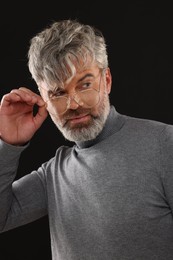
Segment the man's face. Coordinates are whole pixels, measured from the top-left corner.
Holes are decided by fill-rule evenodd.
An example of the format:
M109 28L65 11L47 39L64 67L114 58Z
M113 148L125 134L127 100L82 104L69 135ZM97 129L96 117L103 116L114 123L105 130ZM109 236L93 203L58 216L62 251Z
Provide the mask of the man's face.
M63 96L68 97L67 104L67 110L63 113L59 114L56 109L56 103L52 107L49 101L47 102L48 98L50 100L48 95L49 91L45 83L42 82L40 85L40 89L42 97L47 103L47 108L50 115L53 121L58 128L67 140L76 142L79 141L85 141L93 139L100 133L104 125L110 110L109 97L111 86L111 75L109 69L101 70L96 66L91 66L86 69L82 71L78 71L73 78L65 83L63 91ZM88 107L84 101L80 99L81 95L79 89L92 84L97 91L94 91L94 95L92 95L89 99L93 99L93 106ZM85 96L89 94L86 92ZM81 92L85 93L85 91Z

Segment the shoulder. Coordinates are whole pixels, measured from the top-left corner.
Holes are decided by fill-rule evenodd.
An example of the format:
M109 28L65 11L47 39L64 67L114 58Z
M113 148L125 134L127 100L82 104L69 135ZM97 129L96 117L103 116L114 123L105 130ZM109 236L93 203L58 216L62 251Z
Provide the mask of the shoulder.
M143 118L139 118L127 115L119 114L121 115L119 116L124 118L124 124L121 132L122 132L123 139L125 138L127 142L127 140L136 143L136 147L138 144L146 146L146 145L153 146L158 146L159 143L168 142L173 142L173 125L162 122L155 120L147 119Z
M63 145L59 147L58 147L55 153L54 160L58 161L63 159L63 160L68 158L71 154L73 149L73 145L72 147Z
M139 132L141 131L145 133L158 134L156 133L160 134L164 133L171 132L173 131L173 125L168 124L160 121L143 118L139 118L126 115L122 115L125 119L126 124L125 122L126 127L130 128L131 129L137 131L135 132Z

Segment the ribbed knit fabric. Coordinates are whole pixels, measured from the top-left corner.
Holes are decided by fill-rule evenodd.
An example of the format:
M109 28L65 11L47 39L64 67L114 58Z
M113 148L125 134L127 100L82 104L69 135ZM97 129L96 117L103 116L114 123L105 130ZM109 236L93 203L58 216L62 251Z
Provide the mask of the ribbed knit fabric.
M38 169L16 181L12 184L17 168L20 153L27 147L14 147L0 141L0 220L1 232L26 224L48 214L50 229L52 253L52 260L173 260L173 217L172 213L173 207L173 127L159 122L134 118L119 114L112 105L111 111L104 128L100 135L93 141L76 143L73 147L63 146L57 149L55 156L45 163Z

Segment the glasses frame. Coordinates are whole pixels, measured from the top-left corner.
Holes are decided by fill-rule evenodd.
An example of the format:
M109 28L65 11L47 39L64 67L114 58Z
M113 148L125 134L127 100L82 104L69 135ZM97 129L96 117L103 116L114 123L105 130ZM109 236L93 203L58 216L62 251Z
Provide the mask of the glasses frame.
M103 74L103 72L106 70L104 69L99 69L99 73L98 74L95 78L95 81L99 75L100 73L100 77L98 85L98 89L92 87L92 88L84 90L78 91L79 93L83 92L87 92L91 90L95 90L98 94L99 95L97 103L91 106L85 105L83 105L83 104L78 96L77 92L76 91L71 95L67 94L61 97L57 97L51 98L57 101L58 99L65 98L66 100L66 110L60 113L58 112L55 114L48 110L49 113L56 116L56 114L61 115L63 115L68 110L72 100L73 100L80 106L85 106L87 108L91 108L97 105L100 101L100 91L101 81ZM49 98L45 101L47 104L47 108L48 106L48 102L52 102L50 97L47 97ZM42 87L38 87L45 90L46 91L48 91L44 88Z

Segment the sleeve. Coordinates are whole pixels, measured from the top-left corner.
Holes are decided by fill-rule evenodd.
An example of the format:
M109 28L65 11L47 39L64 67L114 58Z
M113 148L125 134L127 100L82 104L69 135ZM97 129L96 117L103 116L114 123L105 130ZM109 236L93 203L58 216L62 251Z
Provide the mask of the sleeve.
M26 175L19 179L15 181L13 180L15 179L19 161L20 156L22 152L26 147L19 147L10 145L0 140L0 231L1 233L19 226L26 224L35 220L47 214L47 205L46 201L44 173L41 167L38 170Z
M173 126L171 125L167 125L162 133L162 136L160 144L161 158L162 173L163 173L162 177L163 179L163 183L165 194L167 198L169 205L173 214Z

